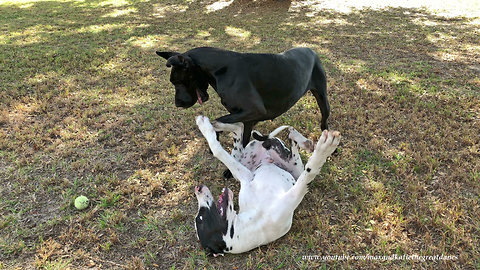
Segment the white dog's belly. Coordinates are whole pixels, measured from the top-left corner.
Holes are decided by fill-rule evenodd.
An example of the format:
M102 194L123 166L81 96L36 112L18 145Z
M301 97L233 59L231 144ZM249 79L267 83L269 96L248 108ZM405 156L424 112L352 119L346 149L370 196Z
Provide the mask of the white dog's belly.
M258 169L254 171L254 178L251 184L257 189L267 189L274 190L275 193L281 193L285 192L291 188L295 184L295 180L291 174L275 165L271 163L264 163Z
M264 213L264 215L258 216L263 212L256 212L253 217L248 217L250 213L248 212L240 215L239 221L235 226L242 229L241 233L243 237L247 237L247 239L239 239L232 247L231 253L242 253L272 242L285 235L291 228L293 217L293 213L288 217L287 217L281 222L272 222L268 213Z
M258 169L254 171L254 177L248 186L242 186L239 195L239 203L240 209L248 209L252 207L256 208L260 205L264 206L269 205L273 202L278 200L295 184L295 180L291 174L271 163L263 163Z

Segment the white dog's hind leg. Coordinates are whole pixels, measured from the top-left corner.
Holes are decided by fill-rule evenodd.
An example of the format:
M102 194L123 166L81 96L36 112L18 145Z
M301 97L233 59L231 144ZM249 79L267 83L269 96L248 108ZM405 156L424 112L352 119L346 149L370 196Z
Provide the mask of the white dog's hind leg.
M204 137L205 137L214 156L224 163L231 172L234 177L241 182L246 181L250 181L253 179L253 175L249 169L242 165L239 161L234 158L222 147L220 143L216 138L216 133L214 128L207 117L203 116L197 116L196 121L197 124Z
M299 147L311 153L312 152L314 151L314 142L306 138L300 133L292 127L289 127L289 137L291 140L293 144L298 144Z
M293 177L297 180L299 176L300 176L304 169L303 163L300 155L298 147L299 147L308 151L311 152L313 151L313 142L305 137L292 127L289 127L289 137L291 141L291 146L292 156L289 162L292 171L291 173Z

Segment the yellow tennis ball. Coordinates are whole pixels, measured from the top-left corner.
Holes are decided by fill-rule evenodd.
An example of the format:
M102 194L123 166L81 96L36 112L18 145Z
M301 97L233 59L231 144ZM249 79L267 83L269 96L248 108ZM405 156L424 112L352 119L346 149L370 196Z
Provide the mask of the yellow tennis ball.
M82 195L83 196L78 196L75 200L74 204L75 206L78 210L82 210L88 207L89 205L89 199L87 197Z

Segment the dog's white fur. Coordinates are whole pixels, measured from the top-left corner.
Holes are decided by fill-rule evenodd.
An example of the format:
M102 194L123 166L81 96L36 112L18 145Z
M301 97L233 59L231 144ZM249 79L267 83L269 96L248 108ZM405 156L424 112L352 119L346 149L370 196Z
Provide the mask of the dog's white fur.
M239 193L239 213L233 210L233 193L229 192L228 208L227 214L228 232L222 237L226 244L226 253L241 253L271 242L285 235L291 227L294 211L300 203L307 192L307 186L319 172L327 158L334 152L340 141L340 132L324 131L321 136L316 146L291 127L283 126L272 132L268 137L273 137L282 130L288 128L290 132L289 137L292 141L291 155L289 159L281 158L275 149L265 149L260 141L252 141L243 149L241 142L243 127L242 123L232 124L226 124L217 122L212 125L206 116L198 116L195 121L206 139L214 156L224 163L234 176L241 184L241 189ZM231 131L234 135L234 149L230 155L221 145L216 136L216 131ZM196 191L199 207L213 203L213 197L206 186L201 192ZM313 152L304 169L297 146ZM235 229L231 236L231 229Z

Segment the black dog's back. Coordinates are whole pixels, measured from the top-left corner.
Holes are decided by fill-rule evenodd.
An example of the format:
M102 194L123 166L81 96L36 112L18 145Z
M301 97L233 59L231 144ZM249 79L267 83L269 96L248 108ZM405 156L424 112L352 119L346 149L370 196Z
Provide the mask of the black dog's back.
M317 55L311 50L307 48L295 48L280 54L261 55L267 59L258 64L249 66L254 66L254 68L248 68L249 79L255 83L253 85L262 98L268 113L264 120L274 119L288 110L310 89L309 86L313 85L312 80L312 71L316 62ZM255 59L256 55L251 53L250 58Z

